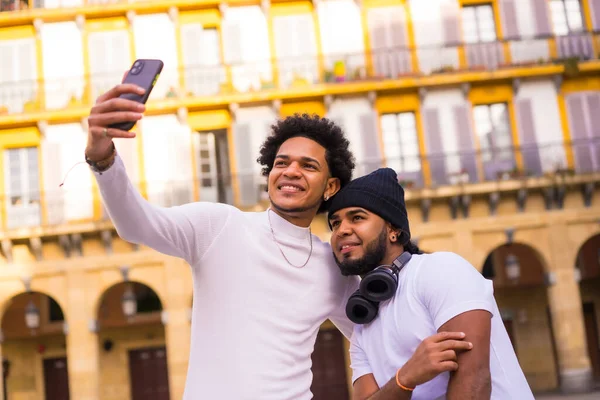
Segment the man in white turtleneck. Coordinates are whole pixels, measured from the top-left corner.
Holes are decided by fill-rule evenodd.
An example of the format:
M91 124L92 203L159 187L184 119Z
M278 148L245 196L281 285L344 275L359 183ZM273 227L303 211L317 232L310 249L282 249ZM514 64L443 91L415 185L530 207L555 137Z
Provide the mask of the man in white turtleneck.
M346 299L358 288L358 278L340 276L329 245L310 233L310 225L317 213L326 211L331 197L351 179L354 163L344 133L330 121L316 117L297 115L277 122L261 148L259 161L268 180L268 190L271 206L267 212L243 212L227 204L200 202L169 208L157 207L144 200L128 179L124 165L114 147L113 138L124 140L135 137L135 133L109 128L112 123L140 120L145 109L141 104L117 96L128 93L142 94L143 88L121 83L99 98L89 117L89 133L85 156L97 180L104 203L119 235L125 240L150 247L160 252L186 260L192 267L194 294L190 358L184 399L267 400L299 400L311 398L311 355L320 325L329 318L349 338L353 327L345 314Z

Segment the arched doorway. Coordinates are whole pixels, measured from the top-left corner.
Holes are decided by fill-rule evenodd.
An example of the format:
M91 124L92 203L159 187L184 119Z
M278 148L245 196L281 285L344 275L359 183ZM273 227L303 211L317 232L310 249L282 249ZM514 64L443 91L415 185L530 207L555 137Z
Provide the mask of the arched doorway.
M493 250L487 257L483 267L482 274L487 278L493 280L495 297L503 319L504 323L529 384L534 391L542 391L555 389L558 385L557 359L546 287L545 263L536 250L527 245L519 243L511 243L502 245Z
M584 322L589 356L595 381L600 385L600 235L595 235L586 241L581 247L578 252L576 263L577 272L580 278L580 288L583 305Z
M169 400L169 388L164 326L162 318L163 305L156 292L147 285L137 282L123 282L110 287L103 295L98 310L98 336L100 352L101 388L101 399L128 398L135 400L148 399Z
M10 399L13 393L30 398L40 398L62 400L69 400L69 384L67 363L65 331L67 327L63 310L55 299L43 293L37 292L27 292L16 295L10 300L2 317L1 325L3 341L2 346L3 365L5 369L4 378L6 397Z

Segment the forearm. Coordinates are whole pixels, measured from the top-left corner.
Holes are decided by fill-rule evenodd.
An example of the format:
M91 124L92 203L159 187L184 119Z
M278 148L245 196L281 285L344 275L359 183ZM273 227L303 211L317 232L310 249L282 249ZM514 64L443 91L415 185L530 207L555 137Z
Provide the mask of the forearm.
M461 376L457 373L451 377L448 385L447 396L447 400L486 400L491 398L491 377L488 369L482 368L481 370L465 376Z
M120 237L129 242L146 246L168 255L189 259L192 253L194 237L184 230L190 226L189 221L185 221L185 216L180 213L153 205L143 198L131 182L128 177L121 159L117 157L114 164L101 174L94 173L96 178L105 207Z
M395 376L389 382L384 385L381 389L365 399L363 400L410 400L412 396L412 392L402 389L397 385Z

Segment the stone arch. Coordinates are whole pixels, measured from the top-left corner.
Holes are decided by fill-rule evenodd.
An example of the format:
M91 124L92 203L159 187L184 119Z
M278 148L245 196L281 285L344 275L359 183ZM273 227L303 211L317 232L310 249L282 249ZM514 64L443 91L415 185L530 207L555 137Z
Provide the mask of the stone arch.
M6 285L0 285L0 320L1 322L6 311L10 306L13 299L22 294L27 293L23 282L19 280L8 282ZM31 285L31 292L38 293L47 296L55 301L61 309L66 321L68 312L67 303L64 297L65 293L55 286L49 285L40 285L34 280Z
M504 286L508 286L512 284L527 285L540 285L545 283L545 274L548 270L546 261L540 252L536 249L527 244L519 242L501 244L490 251L484 261L481 271L486 278L490 278L494 280L495 285ZM512 255L520 267L520 276L515 282L508 277L508 272L504 267L511 258Z
M67 322L67 313L65 309L55 297L45 292L36 290L26 291L21 290L20 292L13 295L3 304L3 311L0 317L0 327L5 338L10 338L14 336L19 336L28 329L25 320L25 313L29 304L33 304L37 309L39 318L38 323L37 334L64 334L63 327ZM5 319L10 318L9 324Z
M475 256L474 265L477 267L484 265L489 255L499 248L505 245L509 245L506 239L506 235L503 233L501 234L494 235L492 240L487 241L486 246L480 250L476 258ZM539 244L528 238L523 238L519 237L511 243L526 246L535 253L535 254L540 261L543 267L545 272L550 272L550 267L547 259L544 255L546 250Z
M582 279L600 277L600 233L588 237L578 248L577 246L576 258L573 264L575 267L579 269Z
M95 317L99 323L105 319L107 310L117 308L119 311L116 316L116 320L117 324L125 322L121 307L121 302L123 294L129 287L135 296L138 308L137 312L140 313L140 306L142 301L146 301L145 309L149 312L162 312L164 309L164 303L159 294L151 287L143 283L136 280L129 280L116 283L103 292L96 310Z
M103 299L107 291L116 285L125 282L123 275L120 271L115 269L110 271L105 271L99 279L99 283L95 289L93 300L91 302L91 307L90 311L93 315L96 318ZM163 309L168 308L165 306L167 297L165 282L162 274L145 274L139 271L135 268L133 268L128 271L128 281L142 284L153 290L157 295L161 302ZM141 268L139 269L142 271L145 269Z

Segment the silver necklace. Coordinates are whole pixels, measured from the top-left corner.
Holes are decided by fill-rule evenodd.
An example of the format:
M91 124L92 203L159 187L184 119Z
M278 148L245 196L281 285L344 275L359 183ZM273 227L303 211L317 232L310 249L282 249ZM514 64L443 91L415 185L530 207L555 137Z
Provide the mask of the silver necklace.
M275 242L282 255L288 264L296 268L302 268L307 265L312 255L313 248L311 228L309 227L310 251L307 260L300 266L295 265L290 262L284 253L277 240L275 236L275 235L271 221L270 215L271 209L268 209L267 211L270 228L274 242Z

